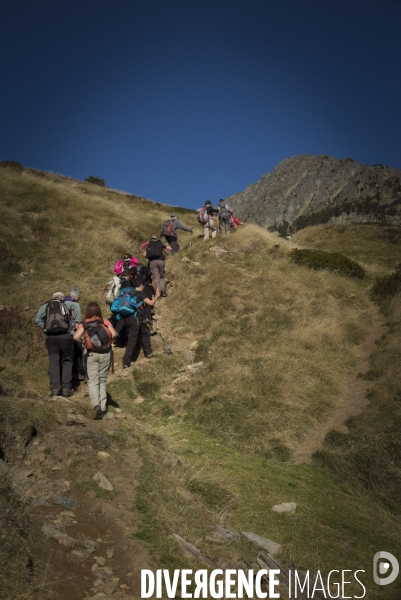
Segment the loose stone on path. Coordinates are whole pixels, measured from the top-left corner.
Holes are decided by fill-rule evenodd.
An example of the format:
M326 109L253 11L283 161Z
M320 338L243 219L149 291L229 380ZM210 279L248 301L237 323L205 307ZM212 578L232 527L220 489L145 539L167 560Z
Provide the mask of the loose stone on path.
M112 491L115 489L114 488L110 481L100 472L98 472L93 476L93 480L97 482L99 486L100 487L108 491Z

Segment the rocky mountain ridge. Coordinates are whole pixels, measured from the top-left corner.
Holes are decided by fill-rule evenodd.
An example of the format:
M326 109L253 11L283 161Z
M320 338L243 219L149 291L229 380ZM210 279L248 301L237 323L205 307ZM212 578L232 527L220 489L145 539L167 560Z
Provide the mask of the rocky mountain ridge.
M349 158L339 159L325 155L318 156L300 155L283 160L270 172L265 174L258 182L247 187L244 191L225 198L241 219L281 233L294 232L307 226L323 223L362 222L382 222L401 225L401 171L378 164L371 167L360 164Z

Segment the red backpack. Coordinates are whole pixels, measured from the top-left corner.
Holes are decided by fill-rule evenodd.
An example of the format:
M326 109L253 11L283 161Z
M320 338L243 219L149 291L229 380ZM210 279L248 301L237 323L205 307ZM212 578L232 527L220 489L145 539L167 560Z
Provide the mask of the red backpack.
M98 317L93 317L89 319L85 319L83 323L84 331L84 343L85 347L88 351L100 353L104 353L110 350L112 343L112 335L110 330L104 323L102 319Z
M161 235L166 236L170 236L174 235L173 232L173 220L167 220L163 225L161 233Z
M207 208L205 206L197 210L197 214L198 222L203 225L207 223L209 219L209 216L207 212Z

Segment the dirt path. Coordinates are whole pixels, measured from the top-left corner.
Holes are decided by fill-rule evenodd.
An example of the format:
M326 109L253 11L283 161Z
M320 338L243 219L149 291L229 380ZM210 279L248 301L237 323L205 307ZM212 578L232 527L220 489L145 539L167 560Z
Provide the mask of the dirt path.
M339 397L335 406L326 420L321 422L313 429L308 432L307 436L294 451L294 463L306 463L311 462L312 456L318 449L322 447L325 436L330 430L335 429L344 432L349 431L344 423L348 417L358 415L369 402L365 395L370 385L368 381L359 377L358 374L367 372L370 367L370 357L375 347L375 342L381 338L386 330L386 326L378 308L372 304L374 312L371 329L365 340L354 350L357 362L354 372L347 377L344 383L342 392Z
M10 468L7 475L30 520L28 536L31 559L30 569L33 586L33 597L42 600L82 600L86 598L105 598L111 600L132 600L140 597L140 570L153 568L153 562L146 547L135 535L139 523L135 507L135 496L141 461L136 449L136 441L130 430L123 445L113 438L119 434L120 419L133 420L130 415L115 413L113 419L95 421L85 416L86 391L83 385L81 389L68 403L61 398L53 400L59 415L57 428L35 436L15 461L7 463ZM112 493L102 490L92 478L99 470L114 486Z

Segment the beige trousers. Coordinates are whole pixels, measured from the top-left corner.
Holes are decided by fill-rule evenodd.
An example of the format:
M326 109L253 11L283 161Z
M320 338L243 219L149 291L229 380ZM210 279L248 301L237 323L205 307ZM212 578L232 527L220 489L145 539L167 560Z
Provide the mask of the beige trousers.
M87 359L87 366L88 388L91 407L99 406L104 412L106 409L106 402L107 398L106 385L107 378L110 367L111 357L111 352L103 353L99 353L89 352Z
M215 224L213 219L210 217L207 223L205 223L203 227L204 231L204 240L210 239L209 238L209 231L211 231L211 238L215 238L217 234L217 228Z

